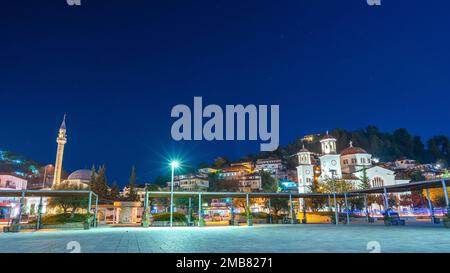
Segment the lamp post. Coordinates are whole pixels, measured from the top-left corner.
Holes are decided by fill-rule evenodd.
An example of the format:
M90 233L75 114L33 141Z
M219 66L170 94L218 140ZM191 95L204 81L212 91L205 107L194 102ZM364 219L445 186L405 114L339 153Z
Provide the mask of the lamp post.
M174 186L174 177L175 167L176 169L179 165L180 164L176 161L172 161L170 164L171 168L171 186L170 203L170 227L174 226L173 225L173 200L174 190L173 192Z
M335 183L334 176L336 172L336 170L330 170L332 174L332 189L334 201L335 213L335 224L338 225L339 220L338 215L337 202L335 188Z
M45 188L46 181L47 175L47 168L52 166L50 163L48 166L47 164L44 168L44 175L42 183L42 188Z

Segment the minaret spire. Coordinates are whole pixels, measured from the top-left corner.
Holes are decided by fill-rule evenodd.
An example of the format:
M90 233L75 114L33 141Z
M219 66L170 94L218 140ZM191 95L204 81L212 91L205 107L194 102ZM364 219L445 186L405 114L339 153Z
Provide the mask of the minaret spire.
M57 140L56 138L57 145L58 143L56 156L55 167L54 178L52 187L54 187L60 184L61 180L62 165L63 159L64 150L64 146L67 142L66 127L66 114L65 114L59 130Z
M66 129L66 114L64 114L63 120L61 125L60 128L61 129Z

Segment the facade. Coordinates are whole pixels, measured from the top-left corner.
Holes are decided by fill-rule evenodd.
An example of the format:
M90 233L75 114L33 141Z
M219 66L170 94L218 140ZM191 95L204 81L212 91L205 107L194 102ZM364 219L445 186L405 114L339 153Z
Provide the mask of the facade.
M340 155L336 151L336 139L327 133L320 142L321 143L322 155L319 157L321 170L321 180L331 179L333 175L336 178L342 178L342 171L340 161Z
M265 171L275 175L279 174L281 171L285 169L284 164L283 164L281 159L271 158L267 159L258 159L256 162L255 167L255 171Z
M239 191L244 192L248 192L261 191L262 189L261 176L256 173L250 173L242 176L239 180Z
M186 191L207 191L209 187L209 182L208 177L206 174L200 173L192 173L188 174L185 174L174 176L174 186L177 190ZM171 181L167 181L169 182L166 182L166 186L170 189L171 185Z
M416 167L416 165L417 165L415 160L407 159L399 159L401 160L397 160L394 162L396 170L397 169L404 170L408 169L412 169Z
M184 191L207 191L209 187L209 181L207 176L206 175L196 174L189 174L187 175L179 175L176 180L180 181L179 182L179 188Z
M314 173L311 155L311 152L308 150L303 146L304 147L300 150L298 154L297 153L298 157L299 166L297 166L298 186L298 192L300 193L304 193L309 192L309 188L312 184L314 181Z
M353 147L352 141L350 141L349 147L343 150L340 155L341 164L343 173L353 173L361 170L364 168L370 168L372 165L372 155L367 153L364 149L357 147Z
M19 176L11 174L5 173L0 173L0 190L23 190L27 189L27 185L28 181L25 179Z
M243 192L258 191L262 190L262 186L261 179L260 175L254 170L250 164L244 163L237 163L233 164L229 167L222 168L218 173L219 179L230 180L236 181L237 185L238 185L239 191Z
M319 163L317 167L312 160L312 153L303 147L297 155L299 164L297 167L298 181L298 188L300 193L310 192L309 188L314 181L324 181L333 177L337 179L343 179L354 184L356 188L360 184L360 180L364 175L364 171L369 180L371 187L380 187L393 185L410 182L409 180L397 179L395 172L389 169L372 165L372 155L363 149L358 147L354 147L350 140L349 146L343 150L338 154L336 148L336 139L327 132L321 141L322 154L318 157Z

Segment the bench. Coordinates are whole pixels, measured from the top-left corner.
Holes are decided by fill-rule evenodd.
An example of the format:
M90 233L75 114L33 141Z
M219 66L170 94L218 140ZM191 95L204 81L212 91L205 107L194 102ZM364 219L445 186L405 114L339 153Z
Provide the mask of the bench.
M3 228L3 232L18 232L19 230L19 225L21 224L17 223L17 222L15 218L11 218L9 222L8 220L8 225L4 227Z
M385 225L389 225L387 226L394 225L405 225L405 220L400 219L400 217L398 213L391 211L389 211L385 213L385 220L384 218Z

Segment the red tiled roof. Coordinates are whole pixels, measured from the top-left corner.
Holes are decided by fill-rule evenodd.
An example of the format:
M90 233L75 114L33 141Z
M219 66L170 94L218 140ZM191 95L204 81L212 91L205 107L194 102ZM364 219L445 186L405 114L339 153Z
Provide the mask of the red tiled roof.
M341 156L345 155L356 154L367 154L367 151L361 148L357 147L349 147L345 149L341 152Z

